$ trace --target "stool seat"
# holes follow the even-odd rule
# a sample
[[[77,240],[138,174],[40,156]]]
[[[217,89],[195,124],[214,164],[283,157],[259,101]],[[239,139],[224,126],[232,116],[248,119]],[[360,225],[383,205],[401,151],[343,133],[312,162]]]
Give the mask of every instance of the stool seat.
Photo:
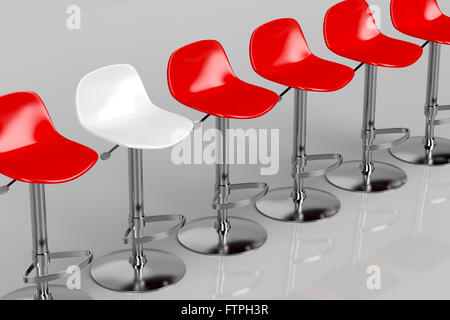
[[[291,18],[283,18],[268,22],[256,29],[253,33],[250,42],[250,57],[253,68],[258,74],[267,79],[300,90],[323,92],[335,91],[344,87],[353,79],[354,71],[350,68],[344,65],[322,59],[312,54],[308,47],[300,26],[297,21]]]
[[[255,118],[263,115],[272,109],[277,103],[279,99],[277,94],[269,90],[245,82],[237,78],[232,70],[225,52],[220,43],[214,40],[203,40],[181,48],[174,52],[170,58],[168,69],[168,77],[169,87],[174,98],[182,104],[202,112],[223,118],[246,119]]]
[[[326,43],[328,48],[335,53],[344,57],[367,64],[384,67],[401,68],[409,66],[414,63],[421,57],[423,50],[420,46],[404,41],[392,38],[385,35],[380,32],[376,24],[368,4],[363,0],[347,0],[339,3],[330,8],[325,15],[324,28],[324,34]]]
[[[155,105],[149,98],[138,73],[133,66],[125,64],[107,66],[96,70],[88,74],[80,80],[77,91],[77,111],[81,123],[88,131],[101,138],[112,143],[134,149],[160,149],[170,147],[178,143],[189,135],[193,129],[193,122],[187,118],[165,110]]]
[[[311,55],[300,62],[288,64],[274,68],[266,73],[261,71],[257,71],[260,75],[267,79],[293,88],[307,91],[326,92],[336,91],[344,87],[353,79],[354,73],[353,69],[350,68],[341,64],[322,59],[313,55]]]
[[[102,122],[89,124],[88,130],[99,137],[114,144],[136,149],[159,149],[171,147],[184,139],[190,134],[193,129],[193,122],[184,117],[162,109],[156,110],[146,107],[141,112]]]
[[[346,44],[345,48],[331,50],[344,57],[367,64],[383,67],[400,68],[409,66],[416,62],[421,56],[423,52],[422,48],[415,44],[392,38],[381,34],[369,40],[349,42]]]
[[[417,0],[413,1],[405,0],[391,0],[391,15],[393,23],[396,29],[408,35],[425,40],[448,45],[450,44],[450,17],[446,16],[440,9],[436,0]]]
[[[73,180],[84,174],[96,163],[98,156],[96,152],[87,147],[65,138],[56,131],[52,123],[42,100],[33,92],[16,92],[0,97],[0,155],[0,173],[13,179],[24,182],[41,184],[60,183]]]

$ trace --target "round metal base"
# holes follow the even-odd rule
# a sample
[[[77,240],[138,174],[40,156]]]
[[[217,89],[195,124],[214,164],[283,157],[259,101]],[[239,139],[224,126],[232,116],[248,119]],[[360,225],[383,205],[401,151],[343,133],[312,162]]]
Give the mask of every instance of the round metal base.
[[[178,241],[186,248],[197,253],[209,255],[231,255],[244,253],[257,248],[263,244],[267,238],[267,234],[263,227],[257,223],[246,219],[235,217],[228,217],[231,228],[226,235],[226,239],[224,241],[214,227],[217,217],[208,217],[196,220],[185,225],[178,233]]]
[[[92,300],[92,297],[85,292],[81,290],[69,289],[65,286],[59,285],[49,285],[49,291],[51,295],[52,300]],[[12,292],[3,297],[2,296],[2,300],[36,300],[36,286],[32,286],[24,288]]]
[[[280,188],[269,191],[266,196],[256,202],[257,209],[264,215],[275,220],[287,222],[312,222],[332,217],[340,210],[340,202],[335,196],[327,192],[315,189],[305,188],[304,190],[306,195],[305,199],[300,207],[296,206],[291,196],[292,191],[292,187],[287,187],[283,188]]]
[[[169,253],[157,250],[149,249],[143,249],[147,259],[147,262],[143,269],[139,272],[134,269],[129,262],[131,254],[131,250],[124,250],[115,252],[102,257],[93,262],[90,272],[91,276],[95,282],[104,288],[118,292],[141,293],[161,289],[176,283],[185,275],[185,266],[181,259]]]
[[[435,166],[450,165],[450,140],[442,138],[435,138],[435,145],[430,155],[428,156],[423,144],[424,137],[413,137],[395,147],[390,149],[390,153],[396,158],[402,161],[409,163],[418,165]]]
[[[341,189],[354,192],[362,192],[369,193],[382,192],[397,189],[406,183],[407,179],[406,173],[401,169],[395,166],[386,163],[373,161],[374,169],[368,179],[362,173],[360,167],[360,161],[351,161],[349,162],[344,162],[341,166],[330,173],[326,176],[327,180],[333,185]]]

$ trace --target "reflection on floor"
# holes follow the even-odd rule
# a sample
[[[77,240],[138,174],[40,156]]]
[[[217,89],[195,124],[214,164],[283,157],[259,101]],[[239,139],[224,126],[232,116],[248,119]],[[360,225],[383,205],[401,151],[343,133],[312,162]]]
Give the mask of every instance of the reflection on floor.
[[[177,284],[157,292],[142,294],[123,294],[106,290],[97,286],[90,278],[87,269],[83,273],[83,293],[95,299],[331,299],[428,298],[449,298],[446,285],[447,271],[450,266],[450,240],[446,227],[449,223],[450,176],[446,177],[442,170],[408,166],[410,183],[401,191],[375,195],[349,193],[326,186],[328,190],[334,192],[342,202],[342,208],[338,215],[329,220],[317,223],[301,224],[282,223],[260,216],[254,208],[237,210],[233,215],[246,215],[264,225],[269,235],[266,245],[256,251],[236,257],[218,257],[204,256],[189,252],[177,244],[175,239],[164,240],[155,247],[173,252],[185,261],[187,270],[186,276]],[[367,285],[369,275],[368,268],[373,265],[379,267],[381,289],[370,290]],[[315,183],[324,189],[325,182],[319,179]],[[10,295],[17,295],[17,291],[9,290]],[[18,280],[16,288],[21,287]]]

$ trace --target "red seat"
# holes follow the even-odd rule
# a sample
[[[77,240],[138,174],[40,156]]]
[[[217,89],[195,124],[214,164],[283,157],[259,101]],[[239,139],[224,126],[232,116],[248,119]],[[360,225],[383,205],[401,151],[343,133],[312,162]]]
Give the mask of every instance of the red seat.
[[[450,18],[441,12],[441,11],[436,0],[391,0],[391,17],[395,28],[404,33],[414,37],[442,44],[450,44]]]
[[[333,91],[340,89],[349,83],[352,79],[354,75],[354,70],[346,66],[319,58],[311,53],[309,49],[299,24],[295,19],[288,18],[271,21],[257,28],[253,33],[250,42],[250,57],[253,68],[258,74],[267,79],[284,85],[303,90],[324,92]]]
[[[392,67],[399,68],[409,66],[418,60],[421,56],[423,51],[420,46],[400,40],[388,37],[382,34],[377,27],[368,4],[363,0],[347,0],[339,3],[330,8],[325,15],[324,28],[324,34],[326,43],[329,49],[338,54],[344,57],[375,66]]]
[[[214,40],[203,40],[183,47],[174,52],[169,59],[167,75],[169,88],[173,97],[181,103],[185,105],[205,113],[224,118],[234,118],[239,119],[256,118],[266,113],[273,108],[278,101],[278,95],[272,91],[246,83],[237,78],[234,74],[224,50],[220,43]]]
[[[89,170],[96,162],[98,157],[96,152],[87,147],[67,139],[62,136],[55,130],[44,104],[38,95],[32,92],[18,92],[9,94],[0,97],[0,173],[18,181],[43,184],[66,182],[77,178]]]

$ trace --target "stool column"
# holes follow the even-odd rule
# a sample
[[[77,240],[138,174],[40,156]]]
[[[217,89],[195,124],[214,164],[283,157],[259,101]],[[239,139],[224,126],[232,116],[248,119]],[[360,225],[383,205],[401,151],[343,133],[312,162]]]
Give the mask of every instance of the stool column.
[[[133,228],[133,234],[135,238],[139,238],[143,237],[144,226],[144,212],[143,177],[143,159],[142,150],[129,148],[128,151],[129,175],[129,192],[130,214],[129,221]],[[144,254],[143,244],[133,244],[132,250],[132,254],[130,258],[130,263],[135,269],[137,273],[136,275],[138,279],[141,279],[139,273],[147,262],[146,256]]]
[[[216,170],[216,179],[215,192],[219,192],[219,203],[223,204],[228,202],[230,191],[229,173],[228,152],[228,136],[227,131],[229,128],[229,119],[225,118],[216,117],[216,126],[217,134],[216,141],[217,145]],[[217,212],[217,220],[215,227],[218,232],[225,251],[226,251],[226,236],[231,227],[228,218],[228,209],[219,209]]]
[[[113,252],[94,261],[91,271],[92,278],[102,287],[119,292],[148,292],[162,288],[178,282],[183,276],[185,272],[185,265],[178,257],[160,250],[144,249],[144,244],[170,236],[170,232],[160,232],[149,235],[145,234],[145,223],[171,221],[172,216],[160,215],[152,217],[144,215],[143,170],[143,149],[128,148],[129,200],[129,227],[124,236],[125,243],[131,243],[131,253],[129,249]]]
[[[426,117],[424,145],[427,151],[427,157],[432,157],[430,152],[434,147],[435,143],[434,138],[434,122],[437,115],[438,109],[437,97],[438,97],[439,74],[440,60],[441,45],[437,43],[432,42],[430,45],[428,66],[427,85],[426,93],[425,114]]]
[[[435,166],[450,165],[450,140],[445,138],[435,136],[435,126],[444,124],[449,122],[449,118],[444,118],[436,120],[439,110],[450,110],[449,105],[441,106],[438,105],[438,97],[439,75],[440,64],[441,44],[429,42],[429,51],[426,90],[426,99],[424,107],[425,121],[425,131],[424,136],[418,136],[412,137],[399,145],[393,147],[389,150],[393,156],[402,161],[418,165]]]
[[[294,126],[293,149],[293,170],[292,175],[294,179],[293,198],[296,203],[301,204],[305,198],[305,195],[303,183],[303,178],[300,177],[301,172],[302,174],[306,165],[306,119],[307,97],[307,92],[305,91],[296,89],[294,95]]]
[[[228,215],[228,210],[250,205],[255,201],[251,198],[243,199],[235,202],[229,201],[231,190],[238,190],[260,188],[260,183],[231,184],[229,176],[230,171],[228,143],[230,138],[228,133],[229,125],[229,118],[216,117],[215,166],[215,178],[213,203],[212,206],[216,211],[216,215],[195,220],[185,225],[178,233],[178,240],[184,247],[198,253],[212,255],[231,255],[241,253],[258,248],[265,242],[267,235],[264,229],[258,224],[250,220],[238,217]]]
[[[365,64],[365,86],[364,97],[362,130],[361,134],[363,147],[363,155],[361,165],[361,169],[364,176],[369,177],[373,170],[372,155],[373,152],[370,148],[374,141],[375,137],[375,118],[376,96],[377,66]]]
[[[43,184],[29,184],[31,213],[31,224],[33,247],[32,255],[36,262],[36,276],[44,276],[48,274],[48,265],[49,263],[48,252],[47,223],[46,218],[45,189]],[[40,300],[51,300],[52,296],[49,290],[48,282],[45,282],[37,284],[37,290],[35,295],[35,299]]]

